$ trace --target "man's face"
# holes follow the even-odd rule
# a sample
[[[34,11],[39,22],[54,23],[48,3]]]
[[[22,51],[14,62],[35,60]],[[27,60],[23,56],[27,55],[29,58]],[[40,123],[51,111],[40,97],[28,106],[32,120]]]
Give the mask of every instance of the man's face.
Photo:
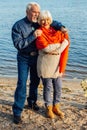
[[[36,6],[34,6],[36,5],[32,6],[31,10],[26,11],[27,17],[29,21],[33,22],[37,22],[38,17],[40,13],[40,9]]]

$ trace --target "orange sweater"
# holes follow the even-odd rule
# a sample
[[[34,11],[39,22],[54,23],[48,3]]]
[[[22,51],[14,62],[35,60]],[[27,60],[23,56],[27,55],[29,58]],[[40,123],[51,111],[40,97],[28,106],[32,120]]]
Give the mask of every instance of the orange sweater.
[[[38,50],[44,49],[46,47],[50,44],[61,43],[65,40],[63,39],[67,39],[69,42],[69,38],[67,33],[65,33],[65,34],[60,31],[58,31],[54,30],[51,26],[49,30],[45,28],[41,28],[43,27],[39,28],[41,29],[43,33],[42,34],[41,36],[37,37],[36,42],[36,46]],[[68,54],[69,44],[62,53],[60,58],[59,67],[59,71],[60,73],[64,73],[66,67],[68,56]]]

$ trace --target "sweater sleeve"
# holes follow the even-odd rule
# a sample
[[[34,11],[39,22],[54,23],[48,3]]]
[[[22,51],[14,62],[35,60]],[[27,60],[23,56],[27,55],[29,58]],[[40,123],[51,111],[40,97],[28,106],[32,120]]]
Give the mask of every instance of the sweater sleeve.
[[[68,40],[65,39],[61,44],[57,51],[59,52],[57,53],[62,53],[69,44]]]
[[[49,44],[48,46],[41,50],[47,53],[50,53],[57,50],[60,46],[60,44],[56,43],[52,43],[54,44]],[[58,51],[58,53],[59,53],[59,52]]]

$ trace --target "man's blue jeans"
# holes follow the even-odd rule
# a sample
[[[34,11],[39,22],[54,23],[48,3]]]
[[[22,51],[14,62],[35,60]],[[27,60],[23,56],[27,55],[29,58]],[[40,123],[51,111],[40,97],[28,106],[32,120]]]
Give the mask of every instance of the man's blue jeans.
[[[20,116],[23,109],[26,97],[26,84],[28,76],[29,71],[30,73],[30,83],[29,94],[29,98],[28,96],[29,100],[28,103],[32,103],[37,101],[37,97],[38,85],[40,80],[37,75],[36,65],[37,63],[37,56],[23,56],[19,55],[17,56],[18,68],[18,79],[17,86],[14,97],[14,103],[12,109],[13,107],[13,114],[19,116]]]
[[[45,106],[47,106],[54,105],[59,103],[61,99],[62,83],[62,80],[59,76],[58,78],[42,78],[42,80],[44,88],[43,93],[43,97],[45,102]]]

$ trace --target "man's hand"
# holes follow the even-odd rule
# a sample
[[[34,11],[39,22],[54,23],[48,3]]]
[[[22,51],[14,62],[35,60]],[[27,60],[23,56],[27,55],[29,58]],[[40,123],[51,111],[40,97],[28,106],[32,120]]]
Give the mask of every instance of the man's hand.
[[[64,33],[68,33],[68,29],[62,26],[61,29],[62,32]]]
[[[37,38],[39,36],[41,36],[42,32],[42,30],[39,29],[35,30],[35,31],[33,35]]]

